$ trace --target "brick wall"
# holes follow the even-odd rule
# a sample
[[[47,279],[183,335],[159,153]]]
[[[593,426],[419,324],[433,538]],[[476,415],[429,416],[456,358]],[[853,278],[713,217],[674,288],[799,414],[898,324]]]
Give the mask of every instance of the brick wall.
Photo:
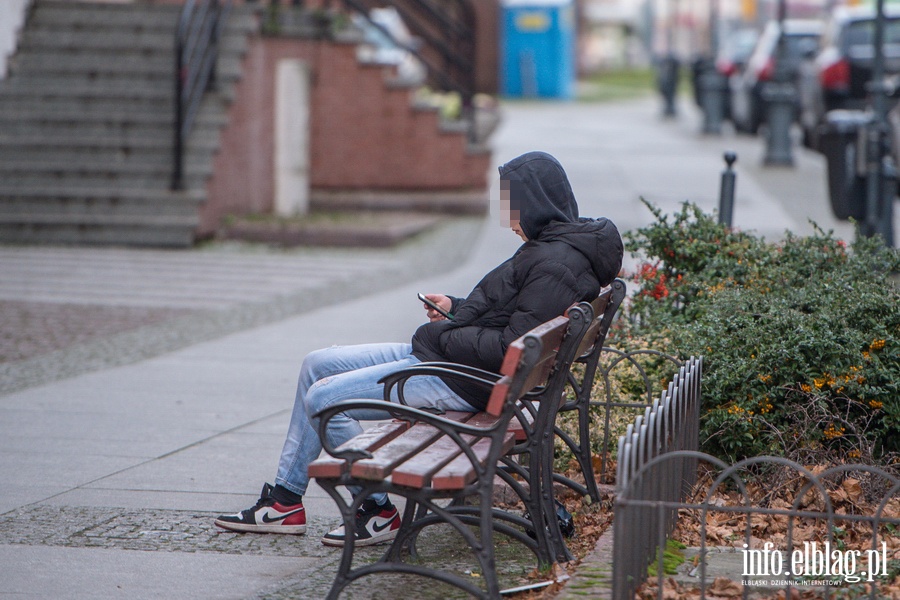
[[[250,41],[234,102],[229,111],[229,124],[221,138],[221,148],[215,160],[213,177],[208,184],[208,201],[201,212],[201,234],[212,233],[224,215],[272,211],[274,199],[274,129],[275,67],[282,58],[300,59],[311,65],[312,79],[310,106],[310,174],[312,190],[335,192],[466,192],[486,190],[490,153],[473,154],[467,151],[465,133],[440,131],[436,112],[412,108],[412,89],[389,86],[390,68],[358,64],[355,45],[312,40],[254,36]]]

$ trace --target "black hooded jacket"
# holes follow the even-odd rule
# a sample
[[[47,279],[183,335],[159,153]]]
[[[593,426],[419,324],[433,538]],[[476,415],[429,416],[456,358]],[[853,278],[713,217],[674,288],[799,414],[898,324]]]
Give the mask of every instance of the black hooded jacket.
[[[593,300],[603,287],[611,283],[620,270],[623,256],[623,244],[616,226],[606,218],[594,219],[579,218],[577,204],[564,170],[555,158],[543,152],[530,152],[500,167],[501,180],[508,181],[512,210],[519,210],[520,225],[528,240],[507,260],[486,275],[465,299],[453,299],[453,321],[439,321],[422,325],[412,337],[413,355],[423,361],[450,361],[497,372],[509,344],[536,326],[561,314],[575,302]],[[484,409],[488,393],[482,388],[447,378],[445,382],[474,408]]]

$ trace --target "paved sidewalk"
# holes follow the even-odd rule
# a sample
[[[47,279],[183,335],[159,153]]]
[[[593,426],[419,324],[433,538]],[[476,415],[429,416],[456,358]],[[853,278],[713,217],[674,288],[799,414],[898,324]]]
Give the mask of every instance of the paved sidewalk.
[[[191,251],[151,250],[117,248],[0,246],[0,394],[99,368],[125,364],[235,331],[270,322],[340,300],[383,289],[454,265],[467,256],[482,227],[482,219],[464,218],[449,221],[394,250],[269,249],[264,246],[231,242],[210,244]],[[421,250],[431,245],[446,249],[434,257]]]
[[[492,217],[487,223],[458,221],[391,251],[276,251],[227,245],[180,252],[104,249],[0,247],[0,302],[12,303],[2,329],[30,310],[44,320],[55,318],[86,337],[74,346],[56,348],[51,340],[35,340],[32,349],[9,343],[22,359],[0,365],[0,598],[321,598],[335,570],[338,553],[321,545],[318,538],[337,522],[337,510],[320,489],[306,495],[311,524],[307,537],[288,537],[221,534],[212,526],[212,516],[252,505],[264,480],[271,481],[287,425],[299,365],[306,352],[331,344],[406,340],[423,318],[416,291],[465,294],[487,270],[514,252],[518,240]],[[786,229],[809,233],[808,217],[848,238],[853,230],[831,219],[824,196],[824,172],[821,158],[798,150],[796,170],[768,170],[761,167],[761,142],[755,138],[701,137],[696,115],[661,123],[657,101],[649,99],[622,105],[510,103],[495,143],[497,163],[537,148],[557,155],[569,173],[584,215],[608,215],[625,231],[650,221],[642,196],[670,212],[689,199],[711,211],[717,204],[723,150],[739,152],[735,225],[777,239]],[[422,588],[359,589],[349,597],[419,598],[427,584]],[[39,312],[75,302],[80,308],[58,318]]]

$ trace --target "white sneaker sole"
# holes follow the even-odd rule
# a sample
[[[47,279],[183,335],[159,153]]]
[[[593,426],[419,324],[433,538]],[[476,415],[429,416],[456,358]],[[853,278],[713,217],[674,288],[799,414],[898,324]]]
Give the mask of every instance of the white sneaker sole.
[[[216,519],[213,523],[220,528],[236,532],[247,533],[272,533],[277,534],[300,535],[305,534],[307,527],[306,525],[256,525],[233,523]]]
[[[361,539],[356,539],[354,546],[357,547],[364,547],[389,542],[395,539],[398,531],[396,529],[377,536],[360,540]],[[332,538],[322,537],[322,543],[327,546],[338,547],[343,547],[345,544],[343,538]]]

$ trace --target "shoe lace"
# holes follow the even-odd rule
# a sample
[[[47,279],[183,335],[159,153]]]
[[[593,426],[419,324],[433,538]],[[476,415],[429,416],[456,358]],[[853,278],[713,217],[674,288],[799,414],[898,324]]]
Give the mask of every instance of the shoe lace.
[[[263,507],[268,506],[274,505],[275,501],[271,496],[261,496],[257,501],[255,505],[252,507],[241,512],[245,516],[250,516]]]

